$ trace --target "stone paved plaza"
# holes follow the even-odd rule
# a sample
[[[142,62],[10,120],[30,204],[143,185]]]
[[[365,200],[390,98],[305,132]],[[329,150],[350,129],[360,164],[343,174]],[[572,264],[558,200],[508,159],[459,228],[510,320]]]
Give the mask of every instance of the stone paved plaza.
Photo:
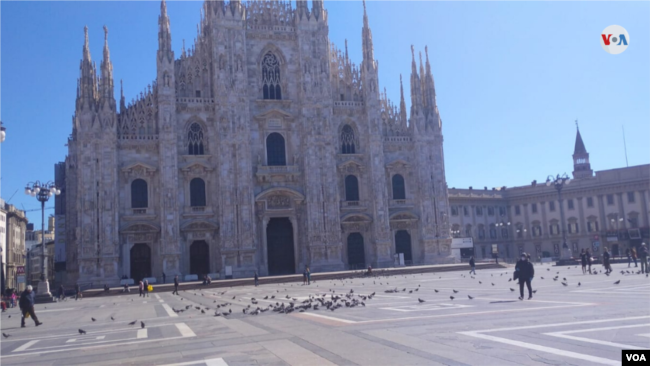
[[[296,283],[181,291],[180,296],[155,292],[144,299],[135,294],[93,298],[36,306],[37,315],[45,324],[37,328],[29,318],[27,328],[21,329],[19,311],[13,308],[2,314],[2,332],[11,336],[1,340],[1,359],[2,365],[287,365],[592,365],[596,364],[617,365],[621,363],[621,349],[650,348],[650,279],[644,275],[621,273],[628,265],[617,264],[611,276],[582,274],[580,268],[537,265],[533,285],[537,292],[532,301],[518,301],[518,286],[509,281],[513,267],[479,271],[473,279],[467,272],[432,273],[348,280],[320,281],[307,286]],[[241,312],[255,298],[257,302],[251,309],[292,302],[298,306],[311,295],[332,294],[342,296],[354,290],[352,297],[364,302],[366,306],[344,307],[331,311],[324,308],[283,314],[270,310],[258,315],[246,315]],[[216,305],[230,304],[219,309],[220,313],[232,310],[231,315],[214,317]],[[358,295],[367,296],[375,292],[374,298],[364,300]],[[385,293],[389,289],[398,289],[397,293]],[[88,333],[80,336],[79,327]],[[179,314],[175,310],[189,308]]]

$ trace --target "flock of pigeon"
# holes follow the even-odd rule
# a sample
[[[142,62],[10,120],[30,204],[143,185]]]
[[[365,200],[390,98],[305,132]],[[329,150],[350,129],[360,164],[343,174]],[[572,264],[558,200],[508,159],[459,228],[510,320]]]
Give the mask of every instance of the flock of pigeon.
[[[254,316],[270,311],[281,314],[289,314],[293,312],[317,311],[321,309],[332,311],[342,308],[366,307],[366,301],[372,300],[376,293],[365,294],[355,294],[354,288],[337,294],[336,290],[330,289],[325,293],[309,295],[306,300],[299,302],[297,298],[288,295],[283,296],[277,295],[281,290],[277,290],[275,295],[267,295],[262,299],[266,302],[276,300],[267,306],[258,306],[260,301],[253,297],[249,300],[252,302],[242,309],[242,314]],[[390,277],[402,276],[408,278],[404,275],[391,275],[384,272],[380,272],[370,277],[365,276],[361,271],[347,278],[336,280],[330,280],[330,285],[336,286],[338,280],[340,285],[345,286],[346,283],[354,284],[353,280],[372,280],[374,285],[384,286],[384,281],[388,286]],[[217,300],[213,300],[215,306],[214,317],[227,317],[232,315],[231,302],[225,302],[217,304]],[[212,308],[197,306],[187,305],[182,309],[171,308],[178,314],[195,309],[203,315]],[[420,290],[421,284],[412,289],[402,288],[391,288],[384,291],[384,293],[407,293],[412,294]],[[641,270],[637,271],[621,270],[621,275],[642,274]],[[609,277],[611,272],[593,270],[590,275],[604,274]],[[567,278],[563,276],[561,283],[565,287],[569,286]],[[558,270],[552,280],[559,281],[560,272]],[[82,336],[87,332],[81,328],[77,330]],[[127,324],[132,326],[137,324],[137,319]],[[418,297],[418,303],[426,303],[424,299]],[[227,291],[214,293],[221,296],[225,295]],[[452,289],[453,294],[458,294],[460,290]],[[10,338],[10,334],[2,333],[5,338]],[[141,328],[145,328],[145,323],[140,321]],[[616,280],[614,284],[619,285],[622,280]],[[468,294],[467,299],[471,300],[475,298]],[[454,300],[456,296],[450,295],[449,299]],[[439,289],[434,289],[434,293],[440,293]],[[509,273],[508,272],[499,274],[500,277]],[[514,287],[509,289],[511,293],[515,291]],[[581,282],[577,282],[577,287],[581,287]],[[91,321],[96,322],[95,318],[91,317]],[[478,280],[479,286],[484,282]],[[465,273],[460,276],[466,279]],[[544,276],[540,276],[540,280],[544,280]],[[495,282],[491,282],[491,286],[495,286]],[[508,282],[514,281],[509,277]],[[471,279],[477,278],[470,275]],[[236,294],[231,300],[236,299]],[[111,321],[116,320],[111,316]],[[546,271],[552,271],[548,267]],[[185,300],[181,296],[180,301]],[[489,276],[494,277],[494,273]],[[202,292],[200,296],[205,296]],[[224,310],[229,307],[227,311]]]

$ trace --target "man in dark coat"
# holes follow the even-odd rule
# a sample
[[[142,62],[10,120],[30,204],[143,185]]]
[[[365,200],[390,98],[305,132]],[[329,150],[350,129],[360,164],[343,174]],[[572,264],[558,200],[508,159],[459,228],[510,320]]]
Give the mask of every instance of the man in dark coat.
[[[534,268],[532,263],[528,259],[526,253],[522,253],[521,258],[516,265],[514,275],[514,279],[519,279],[520,295],[519,300],[523,300],[524,296],[524,283],[527,286],[529,295],[529,300],[532,299],[532,291],[531,282],[534,276]]]
[[[178,295],[178,288],[179,284],[178,275],[176,275],[174,279],[174,292],[173,290],[172,295],[174,294]]]
[[[34,306],[35,302],[33,289],[31,285],[28,285],[26,290],[22,293],[19,302],[19,306],[21,310],[22,315],[21,320],[21,327],[25,327],[25,317],[28,313],[30,317],[31,316],[34,321],[36,326],[43,324],[37,320],[38,319],[34,311]]]
[[[472,255],[469,261],[470,269],[471,267],[470,274],[473,273],[476,275],[475,268],[475,261],[473,256]]]
[[[649,273],[648,268],[648,248],[647,248],[645,243],[643,243],[639,250],[638,255],[639,258],[641,263],[641,273]]]
[[[611,257],[607,247],[605,247],[603,253],[603,266],[605,269],[607,274],[612,272],[610,261],[610,259]]]

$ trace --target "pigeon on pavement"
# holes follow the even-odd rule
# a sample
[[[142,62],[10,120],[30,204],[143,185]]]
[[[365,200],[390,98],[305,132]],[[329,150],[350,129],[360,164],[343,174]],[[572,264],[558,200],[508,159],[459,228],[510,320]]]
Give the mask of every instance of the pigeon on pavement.
[[[82,329],[78,329],[79,334],[87,334],[85,333],[87,332]]]

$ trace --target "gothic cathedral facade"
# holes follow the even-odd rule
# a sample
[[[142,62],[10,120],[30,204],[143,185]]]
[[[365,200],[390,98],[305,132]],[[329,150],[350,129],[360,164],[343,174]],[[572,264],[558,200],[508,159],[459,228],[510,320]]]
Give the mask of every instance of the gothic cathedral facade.
[[[80,69],[76,106],[66,160],[66,244],[68,280],[74,283],[117,283],[124,275],[137,281],[145,277],[225,274],[227,267],[234,277],[299,273],[308,265],[312,272],[392,266],[397,252],[403,254],[406,264],[446,263],[452,260],[441,124],[428,56],[424,65],[420,52],[418,68],[413,47],[410,83],[411,105],[408,118],[403,89],[398,107],[379,89],[378,64],[373,55],[373,41],[364,4],[362,61],[358,67],[349,60],[346,47],[342,52],[328,41],[328,15],[321,1],[304,2],[264,1],[241,2],[205,1],[194,46],[176,57],[171,48],[170,20],[163,0],[159,20],[156,80],[129,104],[123,96],[116,102],[106,27],[104,49],[99,71],[91,60],[87,29]]]

